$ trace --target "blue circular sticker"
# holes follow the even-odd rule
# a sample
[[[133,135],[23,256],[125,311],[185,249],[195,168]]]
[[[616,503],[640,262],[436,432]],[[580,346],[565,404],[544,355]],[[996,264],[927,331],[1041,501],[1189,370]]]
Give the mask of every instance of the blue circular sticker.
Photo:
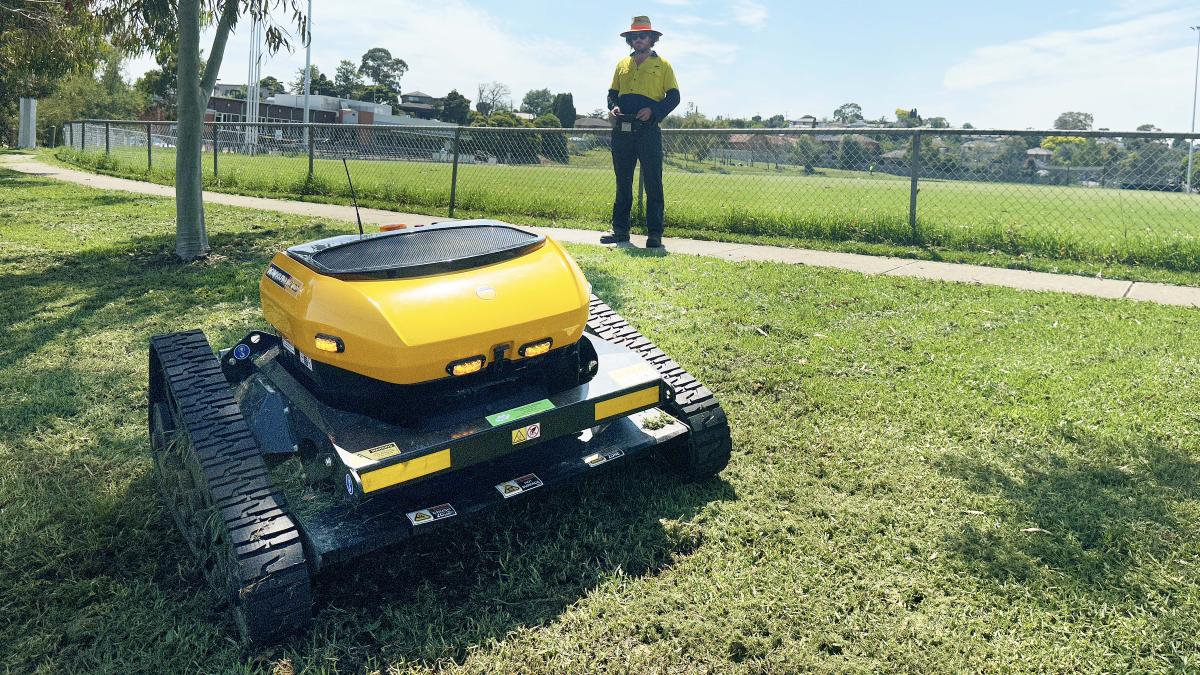
[[[238,344],[234,349],[233,354],[236,359],[241,360],[245,360],[250,356],[251,350],[249,346],[245,344]]]
[[[349,495],[354,495],[354,482],[350,473],[345,474],[345,475],[345,486]]]

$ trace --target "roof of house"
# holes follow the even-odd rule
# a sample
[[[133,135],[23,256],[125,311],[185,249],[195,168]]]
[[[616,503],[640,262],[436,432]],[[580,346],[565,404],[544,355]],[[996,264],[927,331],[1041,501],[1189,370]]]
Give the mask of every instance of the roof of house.
[[[750,143],[753,138],[757,136],[763,139],[763,143],[780,146],[786,145],[790,145],[795,142],[781,136],[775,135],[771,135],[749,134],[742,133],[738,134],[731,134],[729,137],[729,144],[741,144]]]
[[[591,117],[582,117],[576,119],[574,126],[576,128],[608,128],[612,125],[608,120]]]
[[[415,91],[411,92],[403,93],[403,96],[419,97],[434,98],[430,95],[419,91]]]
[[[886,159],[902,159],[906,157],[907,151],[902,149],[896,150],[881,154],[881,158]]]

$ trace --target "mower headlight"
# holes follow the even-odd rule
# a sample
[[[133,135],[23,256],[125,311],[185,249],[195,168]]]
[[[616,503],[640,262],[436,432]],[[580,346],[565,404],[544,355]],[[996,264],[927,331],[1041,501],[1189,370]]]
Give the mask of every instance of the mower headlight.
[[[552,338],[548,338],[526,344],[520,347],[519,352],[520,356],[524,358],[538,356],[547,353],[550,349],[552,345]]]
[[[315,338],[315,347],[317,350],[334,353],[340,353],[345,351],[345,345],[341,338],[325,334],[317,334]]]
[[[481,370],[485,362],[485,356],[475,356],[469,358],[458,360],[450,363],[447,367],[447,372],[452,375],[457,376],[467,375]]]

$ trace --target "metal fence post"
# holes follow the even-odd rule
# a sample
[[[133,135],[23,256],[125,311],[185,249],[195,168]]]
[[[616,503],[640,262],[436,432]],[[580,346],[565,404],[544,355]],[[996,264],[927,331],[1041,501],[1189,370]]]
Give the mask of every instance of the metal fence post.
[[[315,131],[312,127],[311,122],[306,122],[305,130],[307,138],[307,144],[308,166],[307,181],[311,183],[314,177]]]
[[[460,138],[462,130],[462,125],[456,126],[456,128],[453,140],[453,155],[452,178],[450,194],[449,213],[450,218],[454,218],[456,203],[456,190],[459,161]]]
[[[146,126],[147,163],[147,173],[149,174],[152,169],[152,124],[147,121]]]
[[[86,122],[81,121],[80,124],[81,133],[80,144],[80,151],[83,152],[85,151],[86,134]]]
[[[110,124],[107,120],[104,124],[105,140],[105,153],[107,157],[110,153]]]
[[[218,152],[217,141],[219,128],[219,124],[214,123],[212,127],[212,131],[213,145],[212,143],[214,157],[213,159],[214,179],[218,176]]]
[[[920,166],[920,143],[921,133],[915,130],[912,137],[910,169],[910,189],[909,212],[909,222],[914,240],[918,239],[918,230],[916,213],[917,207],[917,198],[919,189],[918,184],[918,178]]]

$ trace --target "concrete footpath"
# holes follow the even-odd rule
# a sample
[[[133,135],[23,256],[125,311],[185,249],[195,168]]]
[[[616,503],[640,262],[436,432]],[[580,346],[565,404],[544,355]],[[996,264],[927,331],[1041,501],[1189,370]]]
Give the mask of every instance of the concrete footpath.
[[[1138,300],[1173,305],[1200,306],[1200,288],[1017,270],[971,265],[790,248],[685,239],[666,237],[664,241],[668,253],[714,257],[734,261],[767,261],[851,270],[863,273],[1000,286],[1024,290],[1061,292],[1105,298]],[[173,187],[88,173],[45,164],[25,155],[2,155],[0,166],[16,171],[108,190],[119,190],[168,197],[174,197]],[[308,202],[261,198],[205,191],[205,202],[354,222],[354,207]],[[363,208],[360,213],[364,224],[404,223],[423,224],[445,221],[450,218]],[[597,244],[602,233],[597,231],[523,226],[563,242]],[[645,238],[634,235],[633,244],[643,247]]]

